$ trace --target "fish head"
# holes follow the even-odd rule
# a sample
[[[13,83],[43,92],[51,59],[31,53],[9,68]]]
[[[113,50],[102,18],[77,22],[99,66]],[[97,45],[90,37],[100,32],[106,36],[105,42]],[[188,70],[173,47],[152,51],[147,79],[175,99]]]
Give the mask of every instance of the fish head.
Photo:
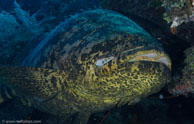
[[[171,62],[170,58],[164,51],[159,43],[153,39],[137,35],[137,36],[129,34],[120,34],[111,39],[107,39],[107,42],[97,42],[86,45],[79,53],[77,56],[75,55],[73,59],[72,64],[74,66],[75,72],[79,72],[81,76],[81,82],[98,84],[107,86],[112,89],[120,87],[120,89],[124,88],[130,91],[135,88],[138,92],[144,93],[142,92],[147,92],[151,93],[152,88],[156,91],[166,84],[170,78]]]

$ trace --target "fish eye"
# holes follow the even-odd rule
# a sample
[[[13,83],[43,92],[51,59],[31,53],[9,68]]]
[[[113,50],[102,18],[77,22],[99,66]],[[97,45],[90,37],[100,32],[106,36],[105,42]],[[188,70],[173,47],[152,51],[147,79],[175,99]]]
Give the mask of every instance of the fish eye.
[[[114,56],[110,56],[110,57],[98,59],[96,62],[96,66],[101,67],[103,66],[115,58]]]

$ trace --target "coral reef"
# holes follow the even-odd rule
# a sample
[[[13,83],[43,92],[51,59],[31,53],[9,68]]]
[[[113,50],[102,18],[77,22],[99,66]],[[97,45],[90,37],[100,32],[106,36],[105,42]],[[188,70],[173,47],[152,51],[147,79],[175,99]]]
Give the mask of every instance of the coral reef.
[[[193,6],[194,2],[191,0],[160,0],[163,2],[162,6],[164,7],[166,12],[163,15],[165,20],[169,23],[171,23],[172,21],[171,28],[173,33],[175,33],[177,32],[174,32],[175,28],[176,27],[180,25],[185,22],[194,21],[194,8]]]
[[[27,43],[27,42],[31,42],[35,37],[42,34],[42,29],[39,25],[34,16],[30,16],[26,11],[22,10],[22,9],[19,4],[15,1],[14,4],[14,10],[12,14],[5,11],[2,11],[0,14],[0,27],[1,25],[0,32],[0,51],[2,51],[0,54],[0,59],[1,57],[0,63],[3,64],[10,64],[10,63],[18,53]]]
[[[185,64],[183,71],[183,75],[181,79],[176,83],[175,84],[173,87],[169,88],[169,92],[174,95],[188,95],[190,93],[194,93],[194,47],[192,47],[190,48],[185,51],[186,57],[185,62],[186,66]]]

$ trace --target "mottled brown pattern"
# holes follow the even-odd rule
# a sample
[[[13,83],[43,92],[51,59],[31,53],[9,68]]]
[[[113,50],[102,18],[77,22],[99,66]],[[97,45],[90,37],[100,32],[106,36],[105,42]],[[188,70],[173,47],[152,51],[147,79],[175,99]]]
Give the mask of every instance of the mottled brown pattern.
[[[137,102],[142,98],[161,89],[170,79],[170,74],[171,62],[167,54],[163,50],[160,44],[145,31],[131,20],[120,14],[107,10],[99,10],[86,11],[70,19],[70,21],[61,25],[56,34],[50,38],[37,54],[37,58],[32,61],[34,67],[39,67],[41,68],[17,67],[0,67],[0,81],[11,88],[15,89],[19,96],[24,97],[30,100],[33,106],[43,111],[62,116],[73,114],[78,112],[81,120],[76,120],[75,122],[85,123],[90,113],[106,110],[116,106],[120,106],[124,104],[133,104]]]

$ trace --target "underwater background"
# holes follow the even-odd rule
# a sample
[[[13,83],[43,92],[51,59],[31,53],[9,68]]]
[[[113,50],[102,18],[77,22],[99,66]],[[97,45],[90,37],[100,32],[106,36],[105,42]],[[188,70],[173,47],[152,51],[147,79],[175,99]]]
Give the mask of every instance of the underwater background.
[[[112,10],[120,13],[130,18],[142,27],[160,42],[169,55],[172,61],[172,81],[159,92],[151,95],[143,99],[138,103],[134,105],[127,105],[117,108],[113,108],[108,111],[92,114],[87,124],[194,124],[194,42],[194,2],[191,0],[16,0],[0,0],[0,65],[18,65],[24,57],[28,55],[31,50],[41,41],[47,36],[50,31],[69,18],[84,11],[99,8]],[[0,123],[4,124],[4,120],[41,120],[40,124],[54,124],[59,122],[57,117],[26,106],[16,99],[8,99],[4,103],[0,104]],[[73,117],[69,117],[64,124],[71,123]]]

